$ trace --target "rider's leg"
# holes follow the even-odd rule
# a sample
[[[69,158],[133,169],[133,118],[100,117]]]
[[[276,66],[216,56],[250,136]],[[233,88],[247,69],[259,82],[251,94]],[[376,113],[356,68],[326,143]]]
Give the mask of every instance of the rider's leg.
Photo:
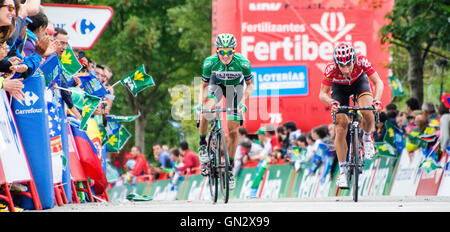
[[[365,158],[370,160],[374,157],[375,151],[374,145],[372,139],[372,131],[374,130],[375,122],[374,115],[372,111],[361,111],[362,117],[361,126],[363,130],[363,139],[362,137],[363,142]],[[367,94],[360,96],[358,99],[358,104],[362,107],[367,107],[372,106],[373,102],[373,98],[371,94]]]
[[[347,169],[347,158],[348,150],[347,139],[348,123],[349,121],[347,115],[342,113],[338,113],[340,114],[336,114],[336,122],[335,129],[336,133],[335,140],[335,147],[339,165],[340,173],[337,179],[336,183],[339,187],[344,188],[348,187],[347,176],[346,177]]]
[[[208,121],[211,120],[211,114],[202,114],[199,127],[200,141],[200,145],[202,144],[206,144],[206,138],[208,126]],[[215,99],[213,98],[206,98],[202,104],[204,109],[212,109],[215,103]]]
[[[364,132],[370,133],[373,131],[375,124],[374,115],[372,111],[361,111],[362,117],[363,118],[361,124],[361,126]],[[373,98],[371,94],[366,94],[364,95],[363,95],[358,98],[358,102],[359,106],[364,107],[368,107],[372,106],[373,102]]]
[[[336,118],[335,133],[336,131],[335,140],[335,147],[338,160],[342,172],[343,165],[347,162],[348,146],[346,138],[347,137],[348,125],[349,121],[347,116],[343,113],[338,113],[337,115],[336,113]]]
[[[203,165],[209,161],[209,158],[207,152],[207,143],[206,139],[208,126],[208,121],[213,119],[212,118],[211,114],[202,114],[199,127],[200,140],[199,145],[200,145],[199,154],[199,159],[200,161]],[[215,99],[214,98],[210,98],[208,97],[203,103],[204,109],[212,109],[215,103]],[[207,169],[203,168],[203,174],[206,174],[206,170]]]
[[[230,158],[234,159],[235,154],[238,144],[239,135],[238,132],[239,126],[239,122],[232,120],[227,120],[228,134],[226,137],[227,148]]]

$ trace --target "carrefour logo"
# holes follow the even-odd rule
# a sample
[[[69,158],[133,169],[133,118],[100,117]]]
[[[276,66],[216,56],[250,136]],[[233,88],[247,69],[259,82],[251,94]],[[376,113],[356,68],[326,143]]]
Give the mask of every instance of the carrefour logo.
[[[317,61],[317,59],[328,61],[332,60],[332,51],[339,41],[348,41],[354,46],[355,50],[363,55],[367,55],[367,47],[365,41],[353,41],[350,33],[355,27],[356,23],[347,23],[343,12],[324,12],[321,16],[320,22],[309,24],[310,29],[308,29],[308,24],[297,25],[297,28],[302,28],[302,30],[294,30],[295,22],[273,25],[267,22],[255,24],[251,24],[244,22],[241,24],[247,28],[255,28],[260,29],[268,33],[276,33],[277,28],[284,29],[284,33],[289,33],[288,36],[283,36],[271,37],[278,39],[270,41],[258,40],[254,35],[247,35],[243,34],[242,39],[242,54],[246,57],[254,56],[259,61],[275,61],[279,60],[290,61]],[[312,35],[312,32],[318,32],[316,36]],[[324,39],[320,42],[317,41],[321,39]],[[272,38],[266,36],[263,38]]]
[[[96,27],[94,24],[94,23],[87,19],[76,20],[72,25],[72,28],[77,32],[83,35],[86,35],[93,31]]]
[[[24,101],[20,100],[17,100],[21,105],[26,107],[30,107],[32,108],[24,109],[17,109],[13,112],[17,115],[23,114],[27,114],[42,113],[44,109],[40,108],[37,109],[33,107],[39,99],[39,98],[34,92],[30,91],[27,91],[23,94],[25,94]]]

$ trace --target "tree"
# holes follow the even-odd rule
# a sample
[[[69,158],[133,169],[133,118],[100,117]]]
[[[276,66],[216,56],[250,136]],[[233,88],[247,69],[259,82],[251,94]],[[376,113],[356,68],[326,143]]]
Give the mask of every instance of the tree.
[[[211,24],[211,0],[120,0],[99,0],[90,2],[90,4],[112,6],[115,15],[89,54],[99,63],[108,65],[114,72],[114,83],[141,64],[145,65],[147,73],[153,77],[156,85],[145,90],[134,97],[125,88],[115,87],[116,99],[123,97],[113,103],[113,112],[125,112],[136,114],[140,113],[141,117],[135,121],[135,144],[145,149],[146,141],[153,143],[157,141],[171,145],[178,145],[178,139],[176,131],[171,127],[168,121],[171,117],[170,95],[168,89],[178,84],[185,84],[190,82],[196,74],[201,73],[201,56],[205,56],[204,51],[209,51]],[[191,19],[186,14],[204,16]]]
[[[117,86],[114,90],[116,96],[111,113],[118,115],[142,114],[133,124],[126,125],[129,130],[135,132],[132,140],[128,143],[127,148],[133,141],[144,150],[146,143],[160,142],[171,145],[178,145],[178,134],[168,122],[172,118],[171,111],[171,97],[168,90],[177,85],[191,85],[195,76],[200,76],[203,59],[210,55],[212,14],[212,0],[67,0],[53,0],[54,3],[104,5],[112,7],[114,11],[113,17],[92,49],[86,52],[87,56],[98,63],[109,66],[114,74],[111,85],[136,68],[141,64],[145,65],[147,73],[153,76],[156,86],[144,90],[134,97],[123,87]],[[191,135],[194,130],[194,122],[184,121],[182,125],[190,125],[183,128],[183,133]]]
[[[448,21],[450,17],[450,13],[448,5],[446,5],[444,0],[396,0],[393,11],[385,17],[391,22],[381,28],[382,43],[389,43],[406,48],[408,52],[408,75],[407,79],[410,85],[410,92],[412,97],[416,97],[422,105],[424,97],[423,87],[424,71],[425,62],[429,54],[433,53],[449,60],[450,37],[449,39],[450,29]]]

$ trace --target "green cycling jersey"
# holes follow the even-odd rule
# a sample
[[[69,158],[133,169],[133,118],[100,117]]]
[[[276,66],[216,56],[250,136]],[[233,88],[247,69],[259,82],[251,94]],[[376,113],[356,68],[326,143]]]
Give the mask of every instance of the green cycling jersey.
[[[247,81],[252,78],[250,62],[240,53],[234,53],[232,61],[227,65],[223,64],[216,53],[206,58],[203,64],[202,80],[209,83],[211,79],[217,80],[217,84],[225,85],[229,86],[230,85],[235,86],[240,84],[243,80]]]

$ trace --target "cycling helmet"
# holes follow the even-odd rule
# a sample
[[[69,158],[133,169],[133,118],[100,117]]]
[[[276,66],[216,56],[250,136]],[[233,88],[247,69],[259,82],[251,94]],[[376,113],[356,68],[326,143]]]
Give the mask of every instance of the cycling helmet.
[[[343,43],[339,43],[334,50],[333,54],[333,58],[335,63],[341,65],[346,65],[350,63],[350,62],[354,62],[356,59],[356,53],[353,47],[349,43],[341,42]]]
[[[235,48],[237,44],[236,40],[233,34],[223,33],[218,35],[215,41],[215,46],[218,48]]]

